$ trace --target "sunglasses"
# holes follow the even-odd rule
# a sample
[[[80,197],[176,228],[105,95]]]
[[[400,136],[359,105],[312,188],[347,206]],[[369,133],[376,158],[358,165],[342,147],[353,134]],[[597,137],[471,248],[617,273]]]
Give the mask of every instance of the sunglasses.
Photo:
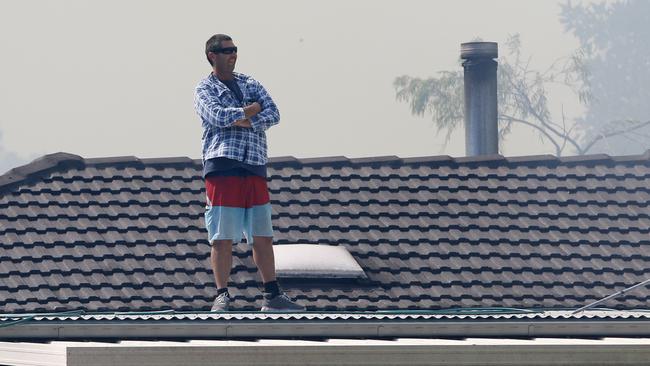
[[[217,53],[230,54],[237,53],[237,47],[226,47],[222,48],[217,48],[212,50],[213,53]]]

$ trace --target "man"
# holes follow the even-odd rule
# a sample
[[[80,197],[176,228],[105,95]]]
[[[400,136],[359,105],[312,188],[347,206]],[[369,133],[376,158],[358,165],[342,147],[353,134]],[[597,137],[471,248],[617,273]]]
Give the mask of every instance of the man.
[[[275,266],[272,242],[273,234],[269,196],[266,180],[267,147],[265,130],[279,123],[279,111],[270,96],[261,84],[249,76],[234,72],[238,49],[228,35],[218,34],[211,37],[206,43],[206,56],[213,69],[211,74],[197,84],[195,95],[195,108],[202,121],[203,130],[202,145],[203,163],[207,200],[205,217],[211,249],[211,263],[217,287],[217,294],[211,311],[228,311],[231,299],[228,290],[228,282],[232,266],[232,244],[241,241],[243,232],[249,244],[253,246],[253,257],[264,283],[264,304],[261,311],[305,311],[304,307],[295,303],[280,290],[275,275]]]

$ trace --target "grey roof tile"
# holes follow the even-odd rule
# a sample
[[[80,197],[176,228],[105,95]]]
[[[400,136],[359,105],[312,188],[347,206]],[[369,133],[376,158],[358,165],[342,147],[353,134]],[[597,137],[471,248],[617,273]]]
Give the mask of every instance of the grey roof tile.
[[[366,283],[280,281],[290,294],[315,310],[427,309],[466,306],[559,307],[580,306],[643,280],[649,276],[650,213],[648,206],[649,153],[634,157],[597,156],[559,159],[547,156],[513,158],[491,157],[455,159],[448,157],[346,159],[342,157],[312,159],[276,158],[268,165],[276,243],[315,243],[345,246],[369,275]],[[185,158],[157,159],[118,158],[86,159],[68,154],[52,154],[1,176],[0,184],[0,311],[19,312],[77,309],[100,310],[208,309],[215,293],[203,220],[204,203],[200,161]],[[232,286],[236,310],[254,310],[261,306],[260,279],[246,244],[237,244],[234,250]],[[639,291],[610,302],[612,308],[648,307],[649,295]]]

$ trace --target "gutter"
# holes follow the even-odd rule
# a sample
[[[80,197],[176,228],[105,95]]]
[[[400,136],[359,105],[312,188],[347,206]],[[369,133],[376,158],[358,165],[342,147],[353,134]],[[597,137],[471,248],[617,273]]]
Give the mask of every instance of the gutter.
[[[282,313],[274,314],[252,313],[203,313],[123,315],[108,314],[98,315],[33,317],[29,322],[3,327],[11,319],[0,317],[0,340],[23,340],[156,339],[191,339],[286,338],[297,339],[332,338],[442,338],[493,337],[535,338],[540,337],[650,337],[650,312],[585,312],[581,315],[572,315],[569,311],[524,314],[470,315],[343,313]]]

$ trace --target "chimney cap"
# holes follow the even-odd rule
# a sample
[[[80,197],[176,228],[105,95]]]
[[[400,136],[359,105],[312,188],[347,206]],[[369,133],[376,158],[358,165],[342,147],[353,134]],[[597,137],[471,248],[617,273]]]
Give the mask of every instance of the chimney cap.
[[[484,58],[498,58],[498,42],[469,42],[467,43],[461,43],[461,59]]]

